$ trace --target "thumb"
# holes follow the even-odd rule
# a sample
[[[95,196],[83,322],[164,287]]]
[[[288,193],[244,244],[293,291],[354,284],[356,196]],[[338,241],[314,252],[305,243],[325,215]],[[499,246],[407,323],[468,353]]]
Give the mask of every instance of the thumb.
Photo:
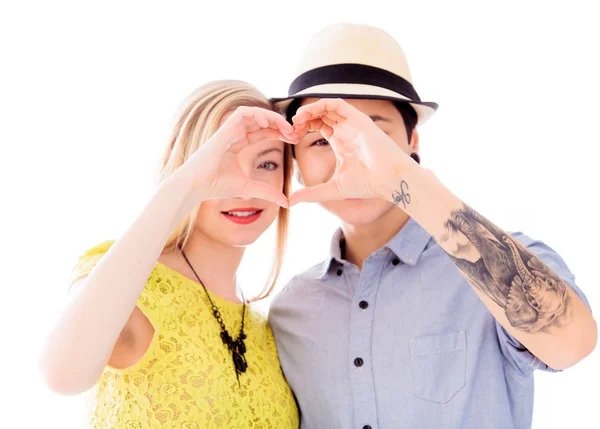
[[[291,195],[289,201],[291,207],[301,202],[315,202],[335,200],[340,200],[344,198],[339,191],[335,182],[331,181],[329,182],[312,187],[303,188],[295,192]]]
[[[274,202],[280,206],[285,208],[289,208],[289,202],[287,197],[278,189],[272,186],[268,185],[264,183],[253,181],[248,181],[244,189],[243,196],[246,197],[252,197]]]

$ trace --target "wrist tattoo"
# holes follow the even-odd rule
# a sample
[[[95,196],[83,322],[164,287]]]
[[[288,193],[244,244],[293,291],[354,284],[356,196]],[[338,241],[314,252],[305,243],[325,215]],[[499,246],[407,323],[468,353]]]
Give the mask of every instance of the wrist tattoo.
[[[394,204],[399,206],[401,202],[404,209],[411,201],[411,195],[407,192],[409,187],[406,181],[402,180],[400,184],[399,190],[392,193],[392,197]]]

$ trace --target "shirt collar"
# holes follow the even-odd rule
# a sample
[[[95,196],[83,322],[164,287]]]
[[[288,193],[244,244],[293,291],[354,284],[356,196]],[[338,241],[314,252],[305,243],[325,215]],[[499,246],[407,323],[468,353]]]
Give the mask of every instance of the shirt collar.
[[[404,263],[411,266],[416,266],[418,260],[432,238],[428,232],[419,225],[416,221],[411,218],[397,234],[384,246],[388,248]]]
[[[411,218],[402,228],[384,247],[390,249],[403,263],[411,266],[415,266],[423,252],[432,238],[418,223]],[[341,250],[342,240],[344,239],[342,229],[338,228],[333,235],[330,247],[330,253],[328,257],[321,265],[318,271],[317,278],[322,280],[330,270],[334,261],[342,265],[344,261],[341,256]]]
[[[327,258],[321,265],[318,271],[317,278],[319,279],[323,279],[330,269],[333,262],[335,261],[340,264],[342,264],[343,260],[341,256],[342,250],[341,252],[342,240],[344,239],[342,230],[339,227],[334,233],[331,240],[329,256]]]

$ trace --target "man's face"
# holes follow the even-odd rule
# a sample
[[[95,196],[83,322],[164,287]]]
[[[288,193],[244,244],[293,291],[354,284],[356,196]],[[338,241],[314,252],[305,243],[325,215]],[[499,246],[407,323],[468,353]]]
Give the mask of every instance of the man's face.
[[[304,185],[310,187],[327,182],[334,174],[336,167],[336,157],[328,143],[319,132],[310,132],[302,138],[295,148],[295,157]],[[347,102],[370,117],[397,145],[409,155],[414,152],[418,152],[418,135],[415,129],[409,143],[407,132],[401,115],[392,102],[385,100],[346,99]],[[320,203],[324,208],[339,218],[342,222],[356,226],[370,224],[382,216],[394,207],[392,203],[382,199],[348,199],[336,201],[326,201]],[[302,106],[319,100],[315,98],[303,99]]]

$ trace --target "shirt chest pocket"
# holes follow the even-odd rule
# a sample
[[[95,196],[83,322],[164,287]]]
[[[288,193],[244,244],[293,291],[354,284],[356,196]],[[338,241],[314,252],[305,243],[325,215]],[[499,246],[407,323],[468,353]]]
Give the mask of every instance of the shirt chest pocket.
[[[409,340],[410,352],[410,359],[413,383],[413,391],[416,396],[424,399],[440,403],[447,403],[465,386],[466,376],[466,340],[465,331],[416,337]]]

